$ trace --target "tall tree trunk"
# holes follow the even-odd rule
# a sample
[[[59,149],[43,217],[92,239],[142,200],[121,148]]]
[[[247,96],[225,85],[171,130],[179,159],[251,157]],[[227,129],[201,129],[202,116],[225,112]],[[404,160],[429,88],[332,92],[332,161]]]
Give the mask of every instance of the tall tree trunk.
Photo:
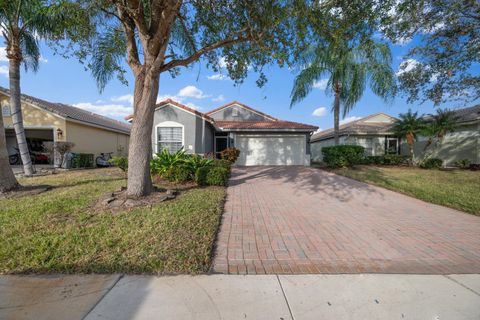
[[[339,128],[340,108],[340,101],[341,87],[342,86],[337,83],[335,86],[335,90],[334,111],[334,143],[335,145],[339,145]]]
[[[150,162],[152,154],[152,133],[154,110],[159,88],[159,82],[160,74],[151,75],[148,71],[146,76],[138,76],[135,82],[134,97],[134,116],[131,130],[129,146],[128,166],[128,177],[127,196],[132,197],[140,197],[148,195],[152,190],[152,184],[150,170]]]
[[[5,130],[3,121],[3,117],[0,113],[0,193],[8,191],[18,187],[18,183],[9,164],[8,153],[6,145]]]
[[[23,122],[20,92],[20,68],[21,54],[17,53],[18,54],[9,54],[9,69],[10,91],[10,106],[12,114],[12,119],[18,146],[23,164],[24,174],[27,176],[32,176],[34,172],[26,138]]]

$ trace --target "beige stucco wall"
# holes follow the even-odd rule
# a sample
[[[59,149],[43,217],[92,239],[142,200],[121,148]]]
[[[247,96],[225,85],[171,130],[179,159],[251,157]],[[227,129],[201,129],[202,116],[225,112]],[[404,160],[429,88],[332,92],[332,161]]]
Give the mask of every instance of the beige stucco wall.
[[[66,121],[61,117],[34,106],[27,103],[22,102],[22,110],[24,125],[27,128],[51,128],[56,131],[59,127],[65,134],[66,130]],[[12,120],[11,116],[3,116],[5,128],[13,128]],[[9,97],[0,93],[0,103],[2,107],[9,104]],[[66,137],[64,133],[63,137],[54,137],[59,141],[66,141]]]
[[[428,139],[425,137],[419,137],[417,142],[415,142],[414,147],[415,159],[418,161],[427,156],[437,158],[444,160],[444,165],[453,165],[456,160],[468,159],[473,163],[480,163],[480,122],[478,123],[464,126],[452,133],[446,134],[441,144],[431,146],[426,150],[424,150],[426,143]],[[407,155],[409,154],[408,144],[404,143],[401,146],[401,153]]]
[[[103,152],[113,152],[115,155],[119,154],[126,155],[128,152],[128,148],[129,136],[125,134],[108,131],[103,129],[85,125],[67,120],[67,141],[75,143],[75,146],[71,152],[84,153],[92,153],[96,156]]]

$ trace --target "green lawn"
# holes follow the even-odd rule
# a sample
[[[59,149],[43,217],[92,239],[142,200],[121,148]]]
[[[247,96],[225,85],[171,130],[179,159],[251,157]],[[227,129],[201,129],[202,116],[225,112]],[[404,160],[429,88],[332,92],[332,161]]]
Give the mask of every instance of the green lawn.
[[[458,170],[452,171],[430,170],[406,167],[387,167],[365,166],[360,166],[353,168],[334,169],[332,172],[345,176],[406,194],[422,200],[450,207],[480,216],[480,171],[463,171]]]
[[[225,188],[221,187],[195,188],[182,191],[176,199],[156,205],[151,208],[140,208],[114,215],[108,212],[94,212],[89,207],[102,195],[109,191],[113,191],[126,184],[125,180],[111,168],[94,170],[70,172],[60,174],[21,180],[23,185],[38,184],[47,184],[55,186],[52,190],[35,196],[0,200],[0,273],[47,273],[51,272],[76,273],[196,273],[208,271],[211,261],[211,253],[221,214],[225,195]]]

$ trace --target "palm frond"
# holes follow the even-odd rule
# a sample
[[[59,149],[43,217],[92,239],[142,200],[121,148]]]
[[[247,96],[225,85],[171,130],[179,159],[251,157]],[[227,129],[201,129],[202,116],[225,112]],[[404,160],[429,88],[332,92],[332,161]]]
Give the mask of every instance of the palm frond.
[[[40,58],[39,45],[37,40],[33,34],[24,31],[22,32],[20,41],[23,58],[23,64],[27,72],[30,69],[34,71],[34,72],[38,71]]]

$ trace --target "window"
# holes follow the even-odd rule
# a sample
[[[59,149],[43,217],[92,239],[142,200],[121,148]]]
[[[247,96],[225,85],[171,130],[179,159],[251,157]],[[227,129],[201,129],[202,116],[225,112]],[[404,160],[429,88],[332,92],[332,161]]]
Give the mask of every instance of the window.
[[[2,110],[2,116],[11,116],[11,113],[9,105],[5,103],[3,103],[1,108]]]
[[[183,148],[183,127],[157,127],[157,152],[159,152],[166,148],[170,152],[175,152]]]
[[[386,148],[385,153],[388,154],[397,154],[398,152],[398,139],[396,138],[386,137]]]

